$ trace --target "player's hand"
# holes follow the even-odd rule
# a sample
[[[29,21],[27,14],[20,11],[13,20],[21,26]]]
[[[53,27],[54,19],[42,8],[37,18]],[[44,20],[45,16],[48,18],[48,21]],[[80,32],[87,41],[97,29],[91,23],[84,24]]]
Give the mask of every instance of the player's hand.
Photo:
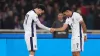
[[[84,41],[87,41],[87,36],[84,36]]]
[[[53,28],[51,28],[50,31],[52,33],[56,30]]]

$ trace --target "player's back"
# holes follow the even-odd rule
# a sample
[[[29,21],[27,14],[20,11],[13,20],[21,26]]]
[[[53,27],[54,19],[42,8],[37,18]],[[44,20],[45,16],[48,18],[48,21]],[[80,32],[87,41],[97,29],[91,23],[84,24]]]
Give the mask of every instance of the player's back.
[[[24,26],[24,31],[25,31],[25,33],[31,33],[32,31],[34,31],[34,28],[36,28],[34,25],[36,24],[34,23],[34,18],[37,17],[36,13],[33,10],[31,10],[25,15],[25,19],[23,25]],[[33,24],[34,24],[34,25]],[[33,28],[34,27],[34,28]]]

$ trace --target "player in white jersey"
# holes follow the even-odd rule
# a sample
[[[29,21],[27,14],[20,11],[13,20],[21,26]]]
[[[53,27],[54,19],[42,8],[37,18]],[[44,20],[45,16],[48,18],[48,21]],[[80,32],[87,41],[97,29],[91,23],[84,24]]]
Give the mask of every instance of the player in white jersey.
[[[71,48],[73,56],[80,56],[80,51],[83,51],[84,41],[85,40],[87,39],[86,34],[86,26],[81,15],[80,14],[76,12],[72,12],[70,8],[66,7],[64,7],[62,11],[64,15],[65,14],[67,17],[66,21],[63,26],[64,27],[58,28],[54,29],[56,28],[51,28],[56,30],[53,30],[56,31],[64,31],[67,27],[68,29],[68,26],[69,24],[72,30],[72,34],[71,43]],[[52,31],[52,32],[53,32],[53,31]]]
[[[30,56],[34,56],[34,53],[37,49],[37,42],[36,29],[36,25],[39,27],[47,30],[50,31],[50,28],[46,27],[40,23],[39,18],[38,20],[38,15],[42,15],[40,14],[44,13],[45,9],[45,6],[41,4],[39,5],[35,8],[34,9],[29,11],[25,16],[25,19],[23,24],[25,33],[25,39],[28,51],[30,52]]]

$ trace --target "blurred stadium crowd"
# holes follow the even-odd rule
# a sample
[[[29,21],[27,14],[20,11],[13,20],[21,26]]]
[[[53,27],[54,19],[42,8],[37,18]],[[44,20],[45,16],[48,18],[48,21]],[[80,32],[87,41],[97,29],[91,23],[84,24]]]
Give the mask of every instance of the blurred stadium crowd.
[[[39,21],[40,19],[41,23],[48,27],[51,27],[54,21],[55,19],[56,21],[57,15],[60,11],[63,6],[69,6],[72,10],[80,13],[83,17],[88,29],[99,29],[100,31],[100,24],[99,26],[100,22],[100,0],[0,0],[0,29],[23,29],[23,23],[24,17],[27,12],[33,8],[38,4],[44,4],[46,6],[46,10],[48,10],[41,16],[39,16]]]

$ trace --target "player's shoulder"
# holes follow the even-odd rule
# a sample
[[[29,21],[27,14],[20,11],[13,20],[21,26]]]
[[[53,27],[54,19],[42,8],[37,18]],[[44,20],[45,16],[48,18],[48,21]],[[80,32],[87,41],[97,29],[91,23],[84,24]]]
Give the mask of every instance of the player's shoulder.
[[[74,14],[74,16],[82,16],[77,12],[73,12]]]
[[[26,13],[33,17],[37,17],[37,14],[32,10],[31,10]]]
[[[66,17],[65,21],[69,21],[70,20],[69,17]]]

